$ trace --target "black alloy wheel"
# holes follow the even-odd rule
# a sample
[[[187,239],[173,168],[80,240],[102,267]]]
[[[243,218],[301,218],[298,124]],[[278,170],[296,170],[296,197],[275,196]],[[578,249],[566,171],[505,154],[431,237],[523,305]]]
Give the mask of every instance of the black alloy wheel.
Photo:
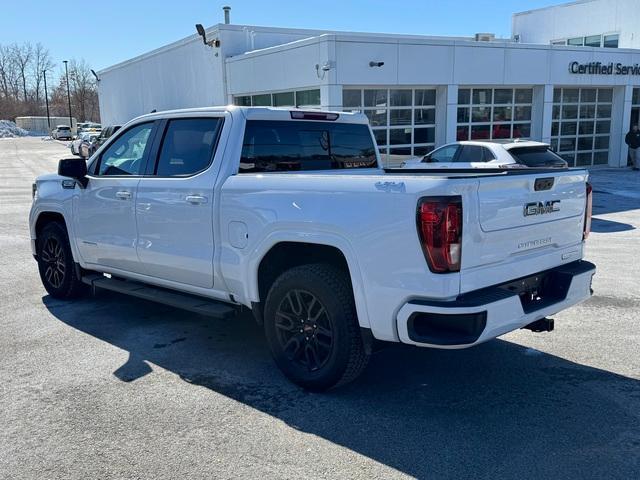
[[[316,263],[296,266],[282,273],[273,283],[266,298],[264,309],[264,325],[266,338],[276,365],[290,381],[312,391],[323,391],[352,381],[365,369],[371,350],[366,348],[359,325],[348,271],[329,264]]]
[[[323,367],[329,358],[333,344],[333,328],[325,307],[314,294],[304,290],[295,289],[290,291],[282,300],[276,312],[275,326],[278,340],[288,360],[302,366],[311,372],[316,371]]]
[[[62,246],[57,238],[53,237],[49,237],[44,244],[40,254],[41,259],[44,264],[44,276],[46,280],[53,288],[58,289],[63,285],[65,278],[66,272],[65,257],[65,253]]]
[[[52,221],[44,226],[38,233],[37,244],[39,274],[44,287],[51,296],[61,299],[66,299],[78,297],[88,292],[88,286],[83,283],[79,277],[79,271],[76,267],[64,224],[56,221]]]

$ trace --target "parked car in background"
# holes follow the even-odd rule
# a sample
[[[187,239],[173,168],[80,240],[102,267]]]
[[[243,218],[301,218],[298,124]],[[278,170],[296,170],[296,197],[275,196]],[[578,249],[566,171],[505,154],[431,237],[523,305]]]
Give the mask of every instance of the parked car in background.
[[[102,128],[101,124],[93,122],[81,122],[83,123],[78,123],[77,126],[76,133],[77,131],[76,138],[78,138],[79,137],[81,133],[90,132],[100,132]]]
[[[449,168],[505,168],[540,167],[567,168],[567,162],[550,150],[549,144],[533,141],[529,141],[516,139],[504,141],[461,141],[445,145],[432,151],[423,157],[407,160],[402,164],[402,168],[410,169]]]
[[[78,150],[78,155],[83,158],[89,158],[97,149],[96,144],[99,136],[101,132],[95,132],[87,131],[89,132],[84,132],[84,136],[79,145]]]
[[[69,145],[71,153],[74,155],[80,156],[84,158],[88,158],[88,155],[83,155],[81,146],[86,143],[88,145],[95,142],[100,132],[84,131],[77,136]],[[86,152],[88,152],[88,147],[85,147]]]
[[[87,158],[93,154],[102,144],[116,132],[120,129],[121,125],[111,125],[102,129],[96,139],[92,144],[87,146],[87,152],[89,154],[84,157]]]
[[[80,152],[79,148],[81,143],[84,138],[88,136],[88,132],[82,132],[80,131],[81,127],[79,125],[78,127],[79,132],[76,137],[69,145],[70,150],[73,155],[75,155],[79,156]]]
[[[58,140],[72,140],[72,132],[70,127],[65,125],[58,125],[51,133],[51,138]]]
[[[89,124],[88,122],[80,122],[82,123],[77,123],[76,128],[76,138],[82,133]]]

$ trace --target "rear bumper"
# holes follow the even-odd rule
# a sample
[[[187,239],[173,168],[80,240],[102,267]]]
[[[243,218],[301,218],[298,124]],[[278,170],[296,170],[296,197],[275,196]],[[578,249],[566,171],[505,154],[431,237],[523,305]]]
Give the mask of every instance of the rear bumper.
[[[535,321],[557,313],[589,298],[592,294],[591,283],[595,270],[595,265],[585,261],[577,261],[523,278],[461,295],[454,301],[437,301],[416,299],[406,303],[399,311],[396,319],[399,337],[402,342],[415,345],[446,349],[470,347],[523,327]]]

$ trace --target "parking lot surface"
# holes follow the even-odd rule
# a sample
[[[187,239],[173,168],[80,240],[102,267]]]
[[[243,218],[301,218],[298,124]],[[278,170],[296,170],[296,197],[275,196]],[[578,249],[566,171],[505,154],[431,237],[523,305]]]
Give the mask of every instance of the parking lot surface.
[[[593,299],[556,316],[556,331],[542,335],[523,330],[465,351],[440,351],[392,345],[375,353],[367,370],[354,384],[326,394],[309,394],[288,383],[272,363],[260,330],[248,314],[231,321],[219,321],[124,296],[100,292],[94,297],[66,303],[49,297],[41,286],[30,250],[27,218],[31,200],[31,184],[36,175],[56,170],[57,160],[69,154],[60,142],[25,138],[0,140],[0,440],[0,478],[457,478],[640,478],[640,171],[604,169],[593,172],[595,215],[586,258],[597,264]]]

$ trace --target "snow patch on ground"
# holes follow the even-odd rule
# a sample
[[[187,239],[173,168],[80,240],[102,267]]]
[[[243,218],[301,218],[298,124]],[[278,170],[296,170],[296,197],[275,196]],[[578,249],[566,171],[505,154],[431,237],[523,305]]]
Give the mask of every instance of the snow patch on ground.
[[[27,131],[17,126],[14,122],[7,120],[0,120],[0,138],[11,138],[20,137],[28,135]]]

